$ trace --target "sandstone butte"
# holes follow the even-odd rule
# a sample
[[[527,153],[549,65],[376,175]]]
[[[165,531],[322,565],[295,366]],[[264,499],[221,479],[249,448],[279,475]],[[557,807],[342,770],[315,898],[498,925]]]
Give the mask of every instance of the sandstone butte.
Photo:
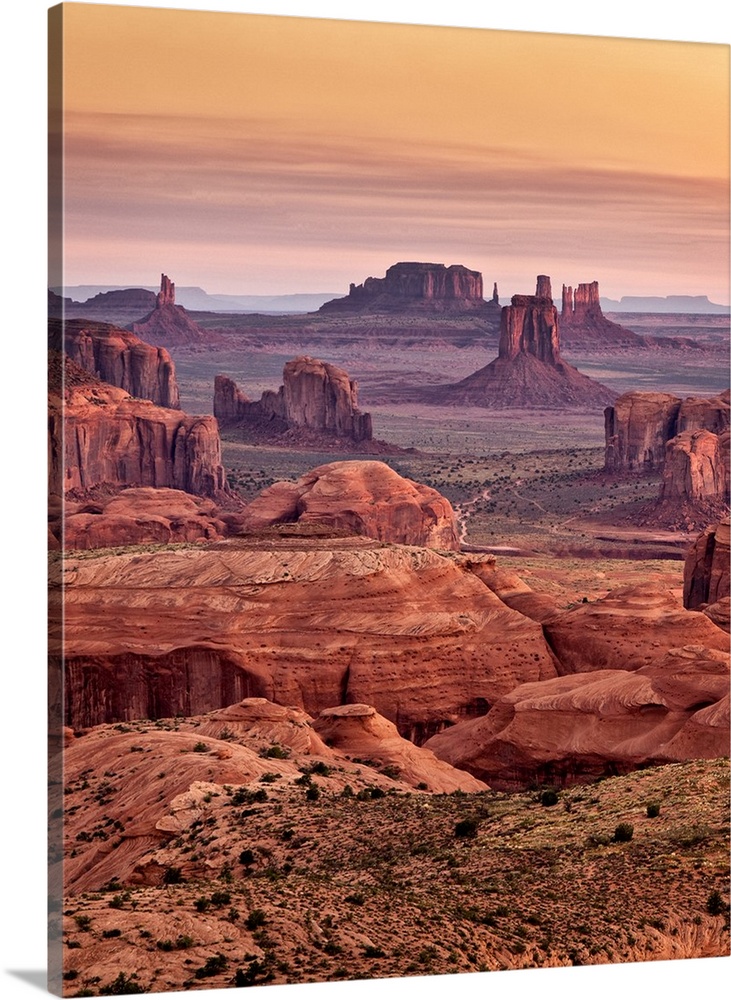
[[[642,471],[660,469],[664,466],[670,441],[678,435],[685,433],[690,434],[704,430],[718,436],[730,428],[731,394],[728,390],[718,396],[682,398],[668,393],[634,391],[624,394],[605,410],[605,469],[612,471]]]
[[[447,724],[487,710],[497,697],[524,682],[556,677],[556,663],[539,624],[508,608],[472,571],[476,558],[358,538],[271,538],[234,539],[202,546],[156,552],[147,559],[134,552],[65,560],[63,585],[66,717],[74,728],[132,719],[201,714],[251,696],[300,707],[312,715],[345,703],[371,704],[404,735],[418,743]],[[53,651],[59,651],[60,636],[54,636]]]
[[[225,495],[228,490],[221,458],[218,426],[214,416],[189,416],[182,412],[158,406],[148,400],[132,398],[126,391],[99,381],[68,359],[64,360],[52,353],[49,368],[49,483],[51,494],[92,488],[100,484],[169,487],[207,496]]]
[[[575,344],[614,347],[635,347],[648,346],[658,338],[643,337],[605,317],[601,308],[598,281],[587,283],[580,283],[575,289],[564,284],[562,290],[561,325],[563,342],[567,345]],[[666,341],[664,346],[668,346],[670,342]]]
[[[481,273],[459,265],[450,265],[414,262],[399,262],[388,268],[384,278],[369,277],[360,285],[351,283],[348,295],[324,303],[318,311],[322,313],[452,313],[471,313],[498,309],[496,287],[491,302],[486,302],[483,297],[483,281]]]
[[[110,324],[79,319],[61,320],[50,319],[49,324],[49,346],[56,350],[63,350],[70,359],[82,368],[102,381],[126,390],[131,396],[150,400],[160,406],[180,410],[179,394],[173,361],[165,348],[151,346],[132,333]]]
[[[253,402],[241,392],[235,382],[224,375],[217,375],[214,384],[214,414],[222,426],[244,422],[272,427],[275,431],[284,431],[293,427],[304,428],[357,442],[372,440],[372,424],[370,414],[361,412],[357,400],[357,385],[344,370],[336,366],[308,356],[299,356],[285,364],[283,372],[283,384],[277,392],[266,391],[259,401]]]
[[[611,668],[522,685],[500,699],[485,717],[466,721],[432,737],[425,745],[440,757],[488,782],[492,787],[505,790],[520,788],[531,782],[558,786],[591,781],[612,774],[626,773],[640,766],[727,756],[729,736],[729,651],[689,645],[657,653],[652,661],[634,671]]]
[[[499,353],[496,359],[458,383],[432,387],[424,391],[424,401],[451,405],[455,404],[511,408],[530,407],[571,408],[592,408],[606,405],[614,400],[616,393],[585,375],[563,360],[560,353],[559,318],[552,298],[550,278],[539,274],[535,295],[513,295],[510,306],[503,307],[501,314]]]
[[[328,792],[339,793],[349,784],[355,791],[368,786],[403,792],[426,784],[430,793],[475,792],[488,788],[481,780],[455,768],[399,736],[394,727],[367,705],[347,706],[349,712],[339,720],[331,715],[315,720],[299,708],[277,705],[261,698],[249,698],[217,711],[160,726],[148,723],[143,737],[137,728],[127,732],[105,726],[96,727],[79,738],[67,735],[64,780],[67,785],[84,782],[81,775],[114,770],[114,797],[104,811],[122,826],[122,849],[111,850],[109,842],[83,838],[91,823],[87,809],[67,813],[65,834],[76,846],[76,852],[64,862],[65,890],[69,893],[92,891],[114,878],[135,885],[162,885],[165,868],[165,845],[208,815],[207,801],[223,793],[223,786],[240,788],[276,771],[277,781],[266,786],[270,792],[285,787],[292,791],[304,768],[320,766]],[[211,876],[211,866],[188,855],[181,874],[186,880]],[[133,750],[144,742],[144,772],[154,776],[151,782],[141,780],[142,758]],[[361,750],[373,758],[369,763],[350,761]],[[317,730],[323,729],[334,744],[328,745]],[[265,756],[274,747],[279,748],[276,758]]]
[[[175,286],[166,275],[161,274],[161,288],[157,295],[155,308],[140,320],[131,324],[131,331],[150,343],[170,347],[183,347],[208,346],[216,341],[215,336],[203,330],[190,317],[184,307],[175,304]]]
[[[449,501],[434,489],[404,478],[381,461],[353,460],[333,463],[315,468],[294,482],[278,482],[266,489],[245,508],[242,519],[243,530],[254,532],[278,523],[319,524],[388,542],[432,547],[444,550],[458,550],[459,544],[456,518]]]

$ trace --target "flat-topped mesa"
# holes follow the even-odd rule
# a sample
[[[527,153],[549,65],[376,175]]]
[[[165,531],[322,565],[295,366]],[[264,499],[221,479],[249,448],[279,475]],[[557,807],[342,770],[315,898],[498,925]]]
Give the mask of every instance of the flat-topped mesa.
[[[499,348],[499,358],[514,359],[520,354],[529,354],[548,364],[554,364],[560,359],[558,322],[557,311],[552,301],[550,277],[539,274],[537,281],[536,296],[514,295],[511,300],[511,305],[503,308],[501,315],[501,324]]]
[[[727,391],[717,396],[681,398],[672,394],[655,392],[632,392],[623,394],[610,406],[605,409],[605,468],[610,471],[650,471],[662,469],[665,465],[669,442],[678,435],[706,430],[717,436],[730,427],[730,395]]]
[[[297,427],[358,442],[372,440],[372,425],[370,413],[361,412],[357,405],[357,383],[349,378],[346,372],[336,366],[308,356],[300,356],[285,364],[283,372],[283,384],[277,392],[265,392],[259,401],[254,402],[241,392],[234,381],[224,375],[216,376],[214,387],[214,414],[223,426],[241,422],[257,423],[276,422],[282,431]]]
[[[132,333],[111,324],[77,319],[60,320],[51,318],[48,324],[49,347],[58,350],[64,350],[68,357],[86,371],[107,383],[123,389],[136,398],[148,399],[160,406],[180,410],[179,393],[173,361],[166,349],[148,344]]]
[[[400,262],[389,267],[384,278],[368,277],[361,285],[351,283],[348,295],[325,303],[320,307],[320,312],[406,312],[415,310],[423,312],[471,312],[491,307],[494,303],[486,303],[483,297],[483,280],[480,272],[469,269],[462,265],[450,265],[414,262]]]

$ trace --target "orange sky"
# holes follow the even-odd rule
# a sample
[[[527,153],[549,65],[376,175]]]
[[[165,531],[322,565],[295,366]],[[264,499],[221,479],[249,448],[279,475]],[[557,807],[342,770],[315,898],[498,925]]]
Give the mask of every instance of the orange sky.
[[[65,4],[66,212],[66,283],[154,284],[163,269],[180,285],[196,284],[212,292],[266,293],[340,290],[403,259],[464,263],[498,283],[502,296],[531,289],[536,273],[551,273],[555,283],[599,280],[602,294],[708,294],[712,300],[728,302],[729,48],[725,45],[659,42],[73,4]]]

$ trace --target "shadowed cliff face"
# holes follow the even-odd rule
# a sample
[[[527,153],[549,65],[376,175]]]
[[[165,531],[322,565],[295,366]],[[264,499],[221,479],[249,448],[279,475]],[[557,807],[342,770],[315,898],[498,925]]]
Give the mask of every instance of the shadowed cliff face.
[[[258,402],[251,401],[238,388],[233,380],[224,375],[216,376],[214,387],[214,414],[222,424],[231,424],[243,421],[255,425],[273,422],[279,431],[298,427],[358,442],[372,440],[372,426],[370,414],[361,412],[357,404],[357,385],[344,370],[336,366],[308,356],[300,356],[287,363],[283,371],[283,384],[277,392],[266,391]]]
[[[684,567],[684,589],[683,598],[684,606],[690,609],[713,604],[729,598],[730,590],[729,578],[730,572],[730,523],[728,517],[717,524],[706,528],[698,537],[689,551]]]
[[[368,277],[361,285],[351,284],[348,296],[324,303],[320,308],[320,312],[400,312],[411,311],[438,312],[471,312],[489,307],[483,298],[483,286],[482,275],[463,266],[412,262],[400,262],[390,267],[383,278]]]

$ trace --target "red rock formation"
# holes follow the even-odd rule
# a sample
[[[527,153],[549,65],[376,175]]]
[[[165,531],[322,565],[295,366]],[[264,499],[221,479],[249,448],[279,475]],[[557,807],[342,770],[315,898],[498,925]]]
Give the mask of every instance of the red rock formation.
[[[212,710],[252,696],[303,708],[313,716],[326,708],[352,702],[372,705],[406,736],[418,742],[447,724],[485,711],[501,695],[523,682],[556,676],[555,664],[539,624],[507,608],[467,567],[459,555],[357,539],[282,538],[231,539],[208,546],[148,553],[107,554],[67,563],[64,593],[67,721],[76,727],[126,719],[166,717]]]
[[[566,346],[580,344],[584,346],[645,347],[658,338],[640,336],[605,317],[601,308],[598,281],[588,283],[580,283],[574,290],[571,286],[563,285],[561,320],[562,338]]]
[[[132,333],[109,324],[72,318],[62,323],[57,320],[49,320],[49,342],[58,349],[63,349],[70,358],[81,367],[105,382],[123,389],[133,396],[149,400],[161,406],[176,409],[180,408],[179,394],[174,365],[166,349],[149,345]]]
[[[386,464],[378,461],[344,461],[318,467],[294,482],[279,482],[266,489],[248,505],[243,514],[243,530],[257,531],[277,523],[319,524],[388,542],[450,550],[460,549],[456,519],[450,503],[434,489],[401,477]]]
[[[729,494],[729,430],[720,435],[705,430],[684,431],[673,438],[667,444],[660,497],[660,501],[697,500],[720,500],[728,504]]]
[[[486,308],[488,304],[483,299],[482,275],[461,265],[451,265],[409,262],[401,262],[389,267],[384,278],[368,277],[362,285],[351,284],[348,296],[324,303],[320,308],[319,312],[400,312],[414,310],[425,312],[470,312]]]
[[[225,537],[240,526],[240,515],[220,511],[212,501],[174,489],[142,487],[125,489],[117,495],[96,501],[78,502],[66,501],[62,518],[60,510],[50,525],[55,539],[62,540],[64,549],[87,549],[137,544],[208,541]]]
[[[558,672],[564,674],[616,669],[634,671],[652,662],[664,652],[686,645],[701,645],[709,649],[728,650],[728,637],[701,612],[686,611],[671,592],[647,585],[613,590],[603,599],[579,605],[570,610],[543,621],[544,632],[559,663]]]
[[[459,724],[431,738],[425,745],[442,759],[475,775],[498,789],[512,790],[536,784],[570,785],[636,769],[643,766],[701,758],[711,759],[728,755],[729,727],[728,693],[729,653],[692,646],[668,651],[634,673],[615,668],[523,685],[500,699],[486,716]]]
[[[209,346],[219,339],[201,329],[189,316],[183,307],[175,304],[175,286],[164,273],[161,277],[161,291],[157,294],[155,308],[140,320],[131,325],[132,331],[151,344],[167,346]]]
[[[361,704],[348,704],[323,710],[314,723],[314,728],[327,745],[352,758],[371,761],[375,767],[385,768],[401,781],[413,787],[426,785],[429,791],[448,794],[457,791],[470,793],[487,790],[487,786],[464,771],[460,771],[440,760],[430,751],[418,747],[400,736],[395,725],[377,713],[373,706]]]
[[[57,483],[65,492],[74,489],[84,490],[99,484],[171,487],[191,493],[212,496],[228,491],[220,455],[220,441],[217,422],[213,416],[189,416],[181,412],[160,407],[147,400],[134,399],[123,390],[95,380],[69,360],[63,388],[56,386],[49,398],[49,479],[53,489]],[[81,370],[83,379],[76,375]]]
[[[283,384],[277,393],[265,392],[259,402],[250,401],[227,376],[216,376],[214,387],[214,414],[224,425],[244,421],[254,423],[268,423],[274,420],[279,422],[281,430],[298,427],[358,442],[372,440],[372,426],[370,414],[361,412],[357,405],[357,384],[349,378],[345,371],[335,366],[307,356],[300,356],[284,365]]]
[[[697,538],[689,552],[684,565],[684,578],[683,601],[685,607],[691,609],[715,604],[730,595],[729,579],[731,554],[730,547],[730,521],[727,517],[717,524],[706,528]]]
[[[706,430],[718,435],[729,427],[730,396],[728,391],[716,397],[689,397],[685,399],[666,393],[644,392],[630,392],[619,397],[614,404],[605,410],[605,468],[613,471],[662,469],[666,460],[668,443],[677,435],[683,432]]]
[[[602,406],[616,397],[613,391],[584,375],[561,359],[558,316],[552,300],[550,278],[539,274],[535,296],[513,295],[510,306],[502,308],[498,359],[454,385],[438,386],[424,391],[424,401],[448,404],[507,407],[542,407],[561,408]]]

